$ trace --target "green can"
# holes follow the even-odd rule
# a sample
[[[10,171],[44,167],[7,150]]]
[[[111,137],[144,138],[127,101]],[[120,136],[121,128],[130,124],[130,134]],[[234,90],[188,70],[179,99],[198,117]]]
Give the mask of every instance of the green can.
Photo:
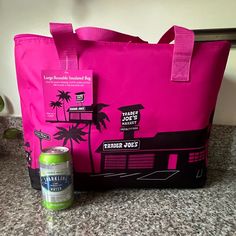
[[[43,149],[41,153],[39,158],[40,168],[40,176],[42,195],[42,204],[45,208],[53,210],[61,210],[70,207],[73,203],[74,198],[73,183],[72,161],[69,149],[65,147],[48,147],[50,148]]]

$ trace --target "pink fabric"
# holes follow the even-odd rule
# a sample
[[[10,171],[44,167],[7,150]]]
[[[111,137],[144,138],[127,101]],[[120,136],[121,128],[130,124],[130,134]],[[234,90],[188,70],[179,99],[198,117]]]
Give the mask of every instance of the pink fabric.
[[[188,33],[182,37],[182,33],[175,34],[175,45],[164,43],[158,44],[136,43],[120,40],[123,42],[96,41],[96,35],[90,37],[89,33],[82,38],[80,29],[76,32],[82,39],[76,38],[78,62],[79,70],[93,70],[95,83],[94,92],[95,104],[106,104],[101,111],[107,115],[110,121],[105,120],[106,129],[102,124],[100,132],[94,123],[91,127],[79,124],[80,128],[87,133],[91,130],[91,148],[96,173],[100,172],[101,154],[96,151],[104,140],[123,140],[124,132],[120,131],[121,121],[121,112],[118,108],[135,104],[140,104],[144,107],[140,111],[139,130],[134,132],[134,138],[154,137],[158,132],[170,132],[202,129],[208,126],[210,117],[214,110],[230,47],[229,42],[217,42],[195,43],[193,48],[193,33],[185,29],[175,27],[176,31]],[[50,140],[42,140],[43,148],[55,145],[59,146],[63,145],[63,140],[57,140],[54,135],[58,130],[58,126],[68,129],[72,127],[73,123],[45,123],[43,102],[44,96],[42,86],[41,71],[44,70],[65,68],[65,59],[68,54],[63,54],[63,48],[71,53],[70,68],[75,67],[74,46],[68,48],[68,41],[74,45],[75,37],[69,31],[67,40],[60,40],[66,36],[53,33],[54,39],[37,35],[19,35],[15,37],[15,56],[18,85],[21,101],[25,142],[29,142],[32,158],[31,168],[39,168],[38,158],[40,153],[40,139],[33,133],[37,130],[50,134]],[[91,172],[88,146],[89,135],[83,135],[85,141],[73,142],[73,158],[76,171],[83,172]],[[183,74],[183,79],[178,76],[176,78],[185,82],[176,82],[173,76],[176,72],[173,68],[173,60],[179,60],[183,56],[186,63]],[[55,39],[55,35],[59,36],[59,42]],[[70,141],[66,145],[70,148]]]

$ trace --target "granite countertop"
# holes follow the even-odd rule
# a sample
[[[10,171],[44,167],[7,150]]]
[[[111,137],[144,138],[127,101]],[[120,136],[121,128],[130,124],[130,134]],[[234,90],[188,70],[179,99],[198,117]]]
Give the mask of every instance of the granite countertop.
[[[208,178],[206,187],[199,189],[120,189],[103,192],[83,192],[76,194],[75,204],[69,209],[56,212],[44,209],[41,205],[41,192],[31,188],[25,161],[23,157],[22,140],[0,140],[0,174],[1,178],[0,185],[0,236],[29,235],[41,236],[48,235],[80,235],[88,236],[97,235],[111,236],[116,235],[146,235],[150,236],[155,235],[183,235],[230,236],[236,235],[236,186],[235,182],[236,174],[236,126],[214,126],[211,135],[209,151],[210,156]],[[8,126],[21,127],[21,118],[2,118],[0,130]]]
[[[0,156],[0,174],[1,178],[0,193],[0,235],[84,235],[88,236],[93,235],[215,235],[236,235],[236,186],[235,184],[236,170],[209,170],[208,176],[209,176],[206,187],[201,189],[164,189],[160,190],[156,189],[131,189],[127,190],[121,189],[104,192],[83,192],[76,195],[76,201],[72,208],[63,211],[55,212],[49,210],[43,209],[40,203],[41,199],[41,192],[33,189],[30,187],[28,175],[24,159],[16,155],[6,156]]]

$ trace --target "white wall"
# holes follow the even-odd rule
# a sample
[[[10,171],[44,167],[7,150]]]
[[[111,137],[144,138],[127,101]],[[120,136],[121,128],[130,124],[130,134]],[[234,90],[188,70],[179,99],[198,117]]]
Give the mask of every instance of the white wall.
[[[236,0],[198,0],[194,1],[186,0],[89,0],[0,0],[0,93],[6,95],[12,105],[8,107],[7,113],[11,115],[20,116],[20,111],[19,98],[16,83],[13,52],[13,35],[20,33],[32,33],[49,35],[48,22],[72,22],[75,27],[89,25],[115,29],[115,30],[137,35],[151,42],[156,42],[161,35],[173,24],[181,25],[190,28],[207,28],[236,27]],[[236,125],[236,74],[235,70],[236,56],[236,49],[231,49],[230,57],[219,97],[215,118],[215,123],[222,124],[232,124]]]

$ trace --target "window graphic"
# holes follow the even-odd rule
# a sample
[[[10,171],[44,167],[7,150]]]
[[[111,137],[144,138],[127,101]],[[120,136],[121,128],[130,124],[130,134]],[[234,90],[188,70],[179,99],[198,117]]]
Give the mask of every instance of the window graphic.
[[[154,166],[154,159],[155,155],[153,154],[137,154],[135,155],[129,155],[128,162],[128,169],[152,169]]]
[[[105,158],[104,169],[109,170],[113,170],[118,169],[122,170],[129,169],[135,170],[136,169],[152,169],[154,166],[154,161],[155,155],[153,154],[132,154],[128,155],[107,155]]]
[[[191,153],[189,154],[189,158],[188,162],[191,163],[192,163],[204,160],[206,156],[206,151],[199,151],[201,152],[197,152]]]
[[[108,170],[121,169],[125,169],[126,167],[126,157],[127,159],[126,155],[107,155],[105,159],[104,168],[104,169]]]

